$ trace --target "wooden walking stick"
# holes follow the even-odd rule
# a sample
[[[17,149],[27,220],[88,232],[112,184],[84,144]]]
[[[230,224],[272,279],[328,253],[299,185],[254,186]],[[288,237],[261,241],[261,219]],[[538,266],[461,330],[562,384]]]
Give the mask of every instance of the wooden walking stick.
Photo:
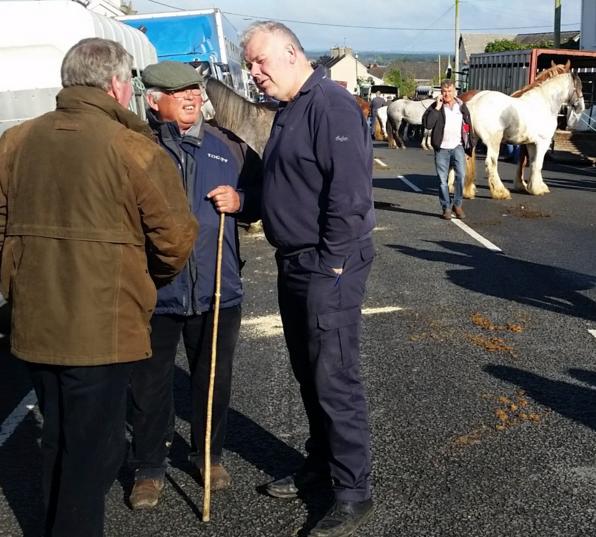
[[[220,215],[216,266],[215,297],[212,336],[210,375],[208,394],[206,424],[205,436],[203,481],[204,479],[204,492],[202,522],[208,522],[210,519],[211,476],[211,442],[212,412],[214,388],[216,368],[219,311],[221,291],[221,274],[225,213],[221,212]]]

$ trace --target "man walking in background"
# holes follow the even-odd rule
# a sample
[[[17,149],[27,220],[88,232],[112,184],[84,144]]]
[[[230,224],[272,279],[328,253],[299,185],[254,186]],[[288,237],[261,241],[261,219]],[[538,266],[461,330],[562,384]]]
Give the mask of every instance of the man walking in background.
[[[67,51],[61,70],[63,88],[57,96],[57,110],[7,130],[0,140],[0,207],[1,291],[12,307],[11,349],[14,355],[28,363],[43,419],[41,446],[43,470],[42,481],[46,537],[102,537],[104,520],[104,496],[118,472],[124,457],[126,394],[132,363],[150,357],[149,321],[155,305],[156,284],[168,281],[183,267],[195,240],[196,222],[189,212],[176,170],[166,153],[151,140],[151,131],[127,108],[132,94],[131,75],[132,58],[121,45],[108,39],[84,39]]]
[[[292,498],[309,488],[333,485],[335,504],[309,534],[313,537],[343,537],[352,534],[372,512],[368,413],[361,376],[359,355],[361,310],[366,281],[375,254],[371,236],[375,223],[372,195],[372,145],[367,124],[353,97],[340,86],[326,77],[322,67],[313,70],[296,35],[280,22],[268,21],[254,23],[246,32],[242,41],[246,63],[258,87],[267,95],[281,101],[265,151],[262,208],[263,226],[267,239],[275,247],[278,270],[278,297],[285,337],[294,374],[298,381],[309,424],[310,436],[306,444],[307,460],[296,473],[268,484],[267,491],[273,497]]]
[[[470,114],[465,104],[456,97],[456,90],[452,80],[446,79],[441,84],[441,93],[436,100],[425,112],[422,119],[423,124],[426,129],[432,129],[431,138],[431,144],[435,151],[435,164],[440,183],[439,188],[439,198],[442,210],[442,219],[451,220],[453,211],[458,219],[465,219],[463,208],[463,186],[466,164],[464,146],[471,152],[473,146],[472,139]],[[453,200],[450,197],[448,182],[449,168],[454,168],[455,180]]]

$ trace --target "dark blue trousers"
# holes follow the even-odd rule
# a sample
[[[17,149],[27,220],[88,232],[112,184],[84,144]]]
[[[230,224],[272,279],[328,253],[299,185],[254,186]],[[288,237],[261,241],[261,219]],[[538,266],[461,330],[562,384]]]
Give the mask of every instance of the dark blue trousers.
[[[123,460],[125,451],[125,427],[126,393],[131,367],[130,363],[83,367],[69,367],[28,363],[43,419],[41,449],[43,470],[42,475],[42,489],[45,512],[45,536],[50,537],[71,537],[75,536],[98,537],[103,536],[105,501],[104,496],[116,477]]]
[[[203,464],[207,401],[210,371],[213,318],[213,311],[188,317],[176,315],[153,315],[151,322],[152,357],[135,365],[131,379],[131,423],[133,427],[133,445],[131,464],[137,469],[136,479],[153,478],[163,479],[166,467],[165,462],[174,431],[173,380],[177,347],[182,335],[189,365],[191,390],[191,458],[199,467]],[[241,318],[241,306],[220,309],[217,348],[216,375],[213,400],[211,456],[213,464],[219,463],[222,456],[231,391],[233,357],[239,333]]]
[[[370,440],[367,408],[364,389],[361,379],[359,346],[360,342],[361,310],[366,282],[374,256],[374,247],[370,238],[355,243],[352,253],[346,261],[341,277],[337,278],[330,268],[321,264],[317,250],[313,248],[296,254],[284,255],[277,252],[279,305],[292,368],[299,385],[309,424],[310,437],[306,443],[307,457],[306,465],[313,469],[329,470],[337,500],[360,501],[370,498]]]

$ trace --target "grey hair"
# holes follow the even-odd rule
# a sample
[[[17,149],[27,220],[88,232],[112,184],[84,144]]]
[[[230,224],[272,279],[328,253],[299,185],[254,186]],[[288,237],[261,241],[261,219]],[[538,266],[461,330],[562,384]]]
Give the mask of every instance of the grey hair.
[[[107,91],[114,76],[123,83],[131,79],[133,58],[120,44],[114,41],[100,38],[86,38],[74,45],[65,55],[61,68],[62,87],[81,86],[96,87]]]
[[[243,50],[248,43],[254,36],[255,34],[260,32],[271,33],[277,32],[282,34],[300,51],[304,53],[304,50],[298,38],[294,32],[282,23],[275,21],[270,20],[266,21],[257,21],[253,23],[246,29],[242,35],[240,45]]]
[[[453,86],[455,86],[454,81],[451,79],[445,79],[441,82],[440,86],[441,88],[445,88]]]
[[[163,94],[163,91],[158,88],[151,87],[146,89],[146,94],[152,96],[154,101],[157,103]]]

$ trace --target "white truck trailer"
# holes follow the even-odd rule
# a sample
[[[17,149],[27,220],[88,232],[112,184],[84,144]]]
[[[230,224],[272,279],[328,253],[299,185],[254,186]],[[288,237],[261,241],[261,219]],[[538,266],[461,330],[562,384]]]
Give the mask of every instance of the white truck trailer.
[[[155,49],[143,33],[114,19],[92,12],[76,2],[65,0],[29,0],[25,1],[0,1],[0,110],[0,133],[10,127],[55,108],[55,96],[61,88],[60,67],[65,54],[79,40],[89,37],[100,37],[118,41],[134,57],[133,75],[138,75],[145,66],[158,60]],[[139,85],[135,89],[135,97],[131,102],[131,109],[141,115],[145,112],[143,98]]]

